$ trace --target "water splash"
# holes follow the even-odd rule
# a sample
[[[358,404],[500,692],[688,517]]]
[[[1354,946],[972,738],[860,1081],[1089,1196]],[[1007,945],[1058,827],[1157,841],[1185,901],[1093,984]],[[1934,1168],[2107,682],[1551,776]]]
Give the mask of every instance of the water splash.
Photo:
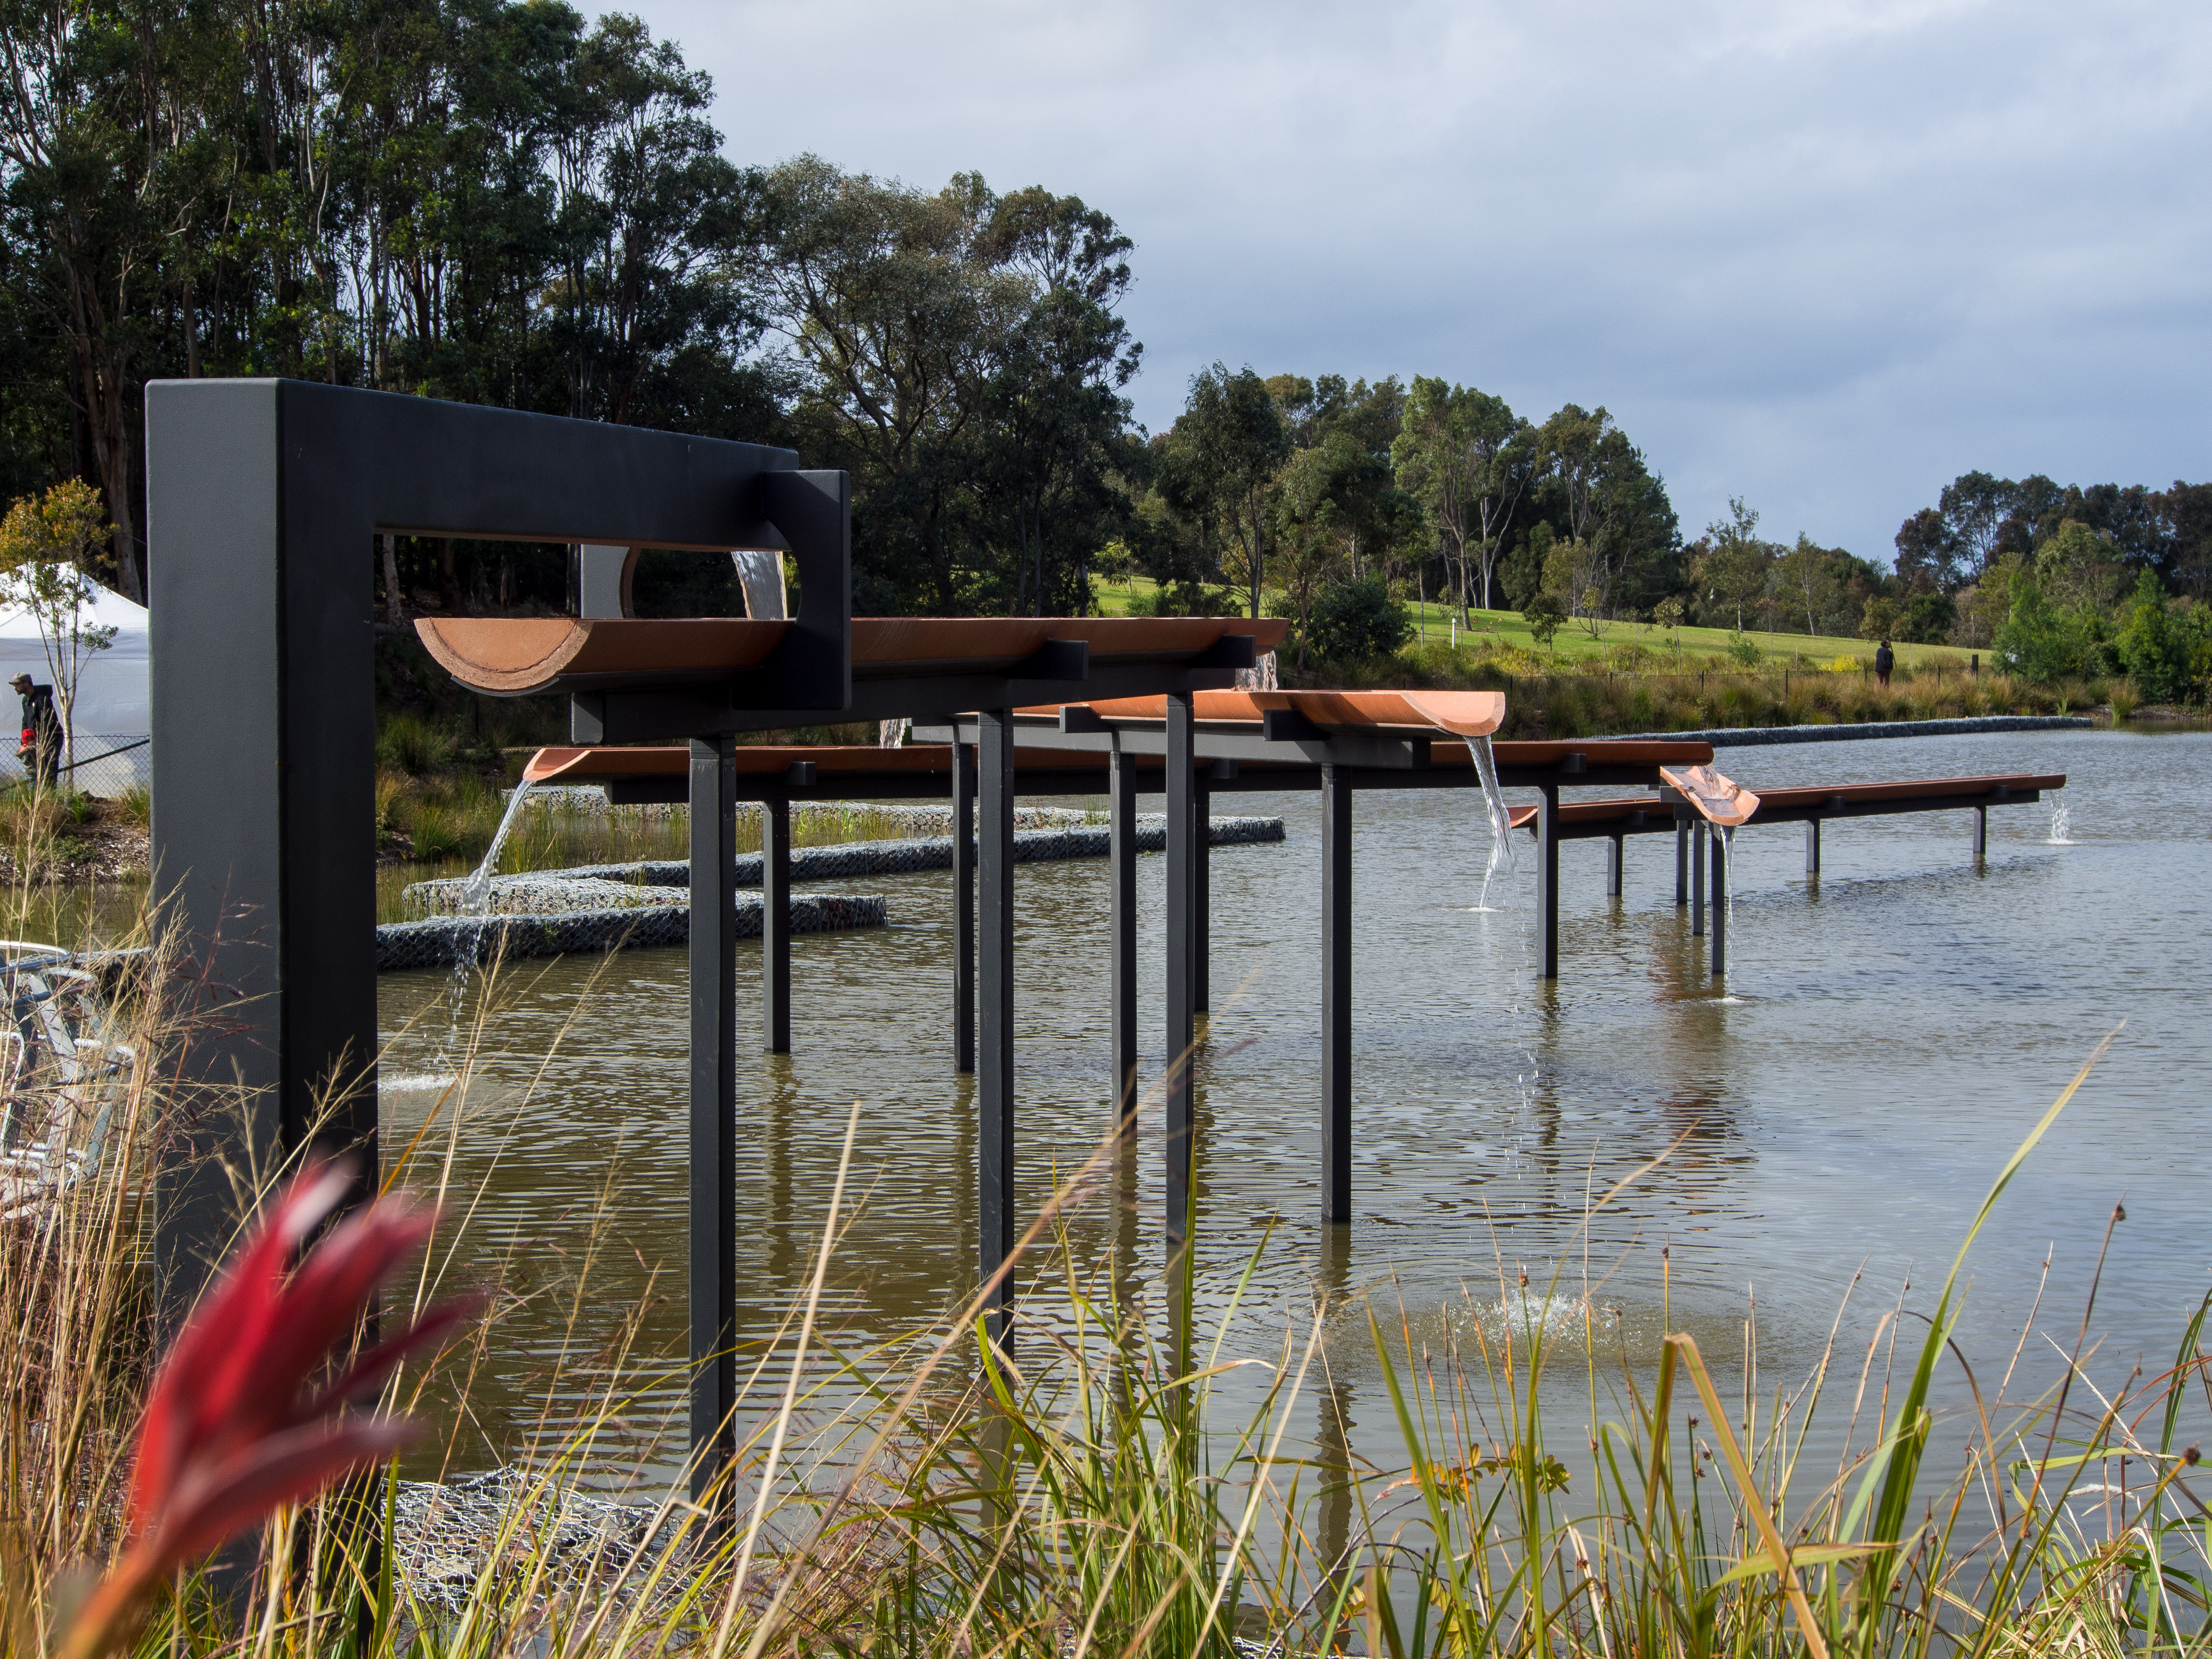
[[[1491,737],[1482,736],[1467,738],[1468,748],[1482,787],[1492,842],[1486,863],[1481,895],[1474,909],[1479,912],[1488,911],[1487,896],[1492,880],[1502,864],[1509,877],[1516,872],[1516,857],[1511,838],[1511,821],[1498,781]]]
[[[2069,809],[2062,799],[2053,801],[2047,842],[2053,845],[2073,845],[2069,833]]]

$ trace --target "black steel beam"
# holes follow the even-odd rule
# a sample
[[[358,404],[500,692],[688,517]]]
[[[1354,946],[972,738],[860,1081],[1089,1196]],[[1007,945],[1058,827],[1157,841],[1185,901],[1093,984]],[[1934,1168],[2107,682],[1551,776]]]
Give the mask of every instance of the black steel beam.
[[[791,1050],[791,949],[790,903],[792,841],[788,799],[773,799],[763,803],[762,886],[763,911],[762,941],[763,1048],[766,1053],[786,1054]]]
[[[722,1476],[735,1450],[732,1416],[737,1397],[735,1343],[736,1064],[735,998],[735,803],[731,742],[726,737],[691,744],[689,836],[690,855],[689,1255],[691,1490],[696,1499]]]
[[[1352,1204],[1352,790],[1334,768],[1324,770],[1322,793],[1322,1054],[1321,1185],[1322,1220],[1332,1223],[1349,1221]]]
[[[1013,931],[1013,779],[1011,710],[993,710],[982,715],[977,758],[979,776],[978,1036],[975,1099],[978,1119],[980,1271],[988,1284],[1012,1255],[1018,1233],[1015,1188]],[[993,1339],[1003,1341],[1009,1328],[1014,1288],[1011,1270],[987,1299]]]
[[[1133,757],[1117,753],[1112,757],[1109,808],[1109,957],[1112,1068],[1117,1117],[1125,1137],[1133,1137],[1137,1126],[1139,1037],[1137,891],[1136,766]]]
[[[959,744],[952,746],[952,945],[954,962],[953,1007],[954,1057],[956,1073],[973,1073],[975,1063],[975,860],[976,750],[971,744]]]
[[[1194,881],[1192,738],[1194,700],[1186,694],[1170,694],[1164,726],[1166,743],[1165,1066],[1164,1093],[1165,1222],[1170,1253],[1181,1247],[1186,1237],[1189,1213],[1192,1159],[1194,963],[1193,960]]]
[[[789,451],[298,381],[193,380],[149,383],[145,406],[155,812],[152,855],[164,885],[162,913],[194,959],[181,978],[223,1006],[184,1053],[181,1083],[240,1091],[241,1112],[209,1115],[157,1177],[157,1248],[173,1313],[189,1304],[239,1224],[232,1172],[276,1168],[313,1133],[358,1153],[362,1195],[376,1182],[374,776],[373,547],[379,532],[724,550],[791,544],[802,554],[802,591],[817,606],[782,654],[794,701],[846,661],[845,618],[814,631],[817,617],[847,603],[836,548],[799,547],[775,522],[797,459]],[[798,660],[834,643],[836,664]]]
[[[1192,842],[1193,878],[1192,928],[1192,1002],[1195,1014],[1210,1014],[1210,839],[1211,793],[1210,769],[1196,769],[1192,781],[1194,829]]]
[[[1705,937],[1706,924],[1705,843],[1709,835],[1709,826],[1701,817],[1691,825],[1692,902],[1692,937]]]
[[[1018,673],[922,675],[855,680],[849,702],[835,715],[839,723],[911,717],[917,720],[988,707],[1020,707],[1231,688],[1236,671],[1224,667],[1131,665],[1101,666],[1079,681],[1021,677]],[[823,721],[821,709],[744,704],[729,689],[676,688],[665,690],[580,692],[571,698],[571,741],[584,744],[638,744],[679,739],[701,732],[771,730]],[[1033,732],[1025,726],[1018,741],[1032,747]]]
[[[1716,827],[1709,832],[1712,908],[1710,957],[1711,975],[1716,981],[1724,979],[1727,946],[1728,895],[1728,846],[1725,833]]]
[[[1541,958],[1540,976],[1547,980],[1558,978],[1559,896],[1559,848],[1560,840],[1559,785],[1544,785],[1538,821],[1538,920]]]

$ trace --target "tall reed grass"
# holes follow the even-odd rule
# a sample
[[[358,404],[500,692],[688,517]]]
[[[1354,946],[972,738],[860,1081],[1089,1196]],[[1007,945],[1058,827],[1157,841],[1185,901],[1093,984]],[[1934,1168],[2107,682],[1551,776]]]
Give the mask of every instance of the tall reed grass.
[[[561,1345],[532,1381],[544,1407],[505,1447],[516,1471],[468,1531],[424,1537],[439,1498],[396,1477],[270,1522],[253,1574],[183,1579],[134,1638],[142,1657],[624,1655],[1118,1656],[1702,1656],[2196,1652],[2207,1646],[2208,1513],[2192,1486],[2206,1308],[2178,1310],[2174,1363],[2153,1376],[2099,1376],[2076,1337],[2056,1389],[2029,1392],[2021,1355],[1974,1373],[1967,1416],[1939,1416],[1937,1372],[1954,1364],[1968,1249],[2072,1086],[1998,1173],[1932,1306],[1896,1309],[1854,1353],[1833,1339],[1808,1376],[1764,1394],[1754,1344],[1726,1371],[1679,1333],[1653,1358],[1632,1354],[1560,1286],[1499,1281],[1496,1316],[1436,1328],[1383,1293],[1328,1295],[1273,1322],[1243,1297],[1272,1241],[1262,1237],[1233,1292],[1201,1316],[1180,1271],[1153,1279],[1086,1260],[1070,1231],[1084,1206],[1133,1201],[1127,1146],[1110,1139],[1072,1174],[1022,1241],[1020,1311],[1004,1348],[989,1338],[984,1287],[933,1326],[859,1345],[821,1314],[864,1174],[851,1167],[856,1105],[805,1285],[771,1332],[748,1333],[735,1457],[696,1504],[678,1487],[615,1525],[576,1526],[574,1492],[620,1447],[645,1461],[682,1360],[644,1347],[642,1302],[605,1338]],[[153,1346],[147,1209],[155,1164],[183,1152],[177,1131],[239,1103],[186,1089],[166,1057],[186,1051],[186,964],[157,936],[115,1016],[142,1053],[100,1166],[0,1232],[0,1379],[9,1413],[0,1509],[0,1594],[15,1652],[39,1652],[86,1568],[113,1551],[122,1479]],[[456,1085],[420,1129],[384,1146],[384,1181],[438,1196],[449,1218],[409,1292],[419,1305],[473,1278],[497,1290],[513,1263],[475,1255],[453,1158],[464,1136],[502,1132],[469,1102],[470,1054],[498,1024],[498,982],[480,997]],[[490,1369],[513,1370],[496,1312],[456,1352],[395,1385],[392,1404],[442,1419],[456,1448]],[[1333,1367],[1379,1367],[1397,1436],[1394,1451],[1368,1461],[1336,1426],[1300,1432]],[[625,1249],[619,1171],[611,1171],[590,1250],[552,1290],[585,1330],[596,1250]],[[1842,1419],[1833,1466],[1808,1457],[1814,1420]],[[232,1168],[240,1194],[267,1190],[283,1169]]]

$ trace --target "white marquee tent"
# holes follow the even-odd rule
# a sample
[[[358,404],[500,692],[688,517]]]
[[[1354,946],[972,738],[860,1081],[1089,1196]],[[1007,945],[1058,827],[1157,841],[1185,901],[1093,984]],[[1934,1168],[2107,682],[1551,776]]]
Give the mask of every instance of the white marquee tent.
[[[82,786],[100,793],[120,781],[144,781],[149,776],[149,750],[143,744],[150,731],[149,611],[106,588],[95,586],[86,619],[88,624],[117,629],[111,646],[87,656],[80,675],[75,713],[76,741]],[[4,683],[27,672],[36,683],[53,684],[55,678],[34,617],[21,609],[0,608],[0,726],[14,732],[15,705]],[[19,777],[12,741],[0,744],[0,774]],[[105,761],[93,758],[128,744],[141,745]]]

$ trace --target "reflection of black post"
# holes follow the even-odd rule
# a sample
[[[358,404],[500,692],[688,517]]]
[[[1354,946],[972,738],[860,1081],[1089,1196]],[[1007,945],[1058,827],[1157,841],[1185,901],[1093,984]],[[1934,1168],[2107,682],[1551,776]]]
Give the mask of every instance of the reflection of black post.
[[[1688,902],[1688,863],[1690,826],[1687,823],[1678,819],[1675,825],[1674,883],[1674,904],[1679,909]]]
[[[1558,785],[1540,785],[1543,799],[1539,818],[1538,902],[1541,956],[1541,978],[1557,979],[1559,969],[1559,790]]]
[[[1723,831],[1716,827],[1710,831],[1712,904],[1711,941],[1710,954],[1711,976],[1717,980],[1724,977],[1725,970],[1728,888],[1727,884],[1727,845]]]
[[[1188,1224],[1192,1081],[1190,1069],[1194,1034],[1194,966],[1193,957],[1195,874],[1193,843],[1193,696],[1187,692],[1169,695],[1166,708],[1166,941],[1165,1222],[1170,1250],[1181,1246]]]
[[[1692,880],[1692,934],[1693,938],[1704,937],[1705,931],[1706,913],[1705,900],[1705,841],[1708,829],[1702,819],[1692,824],[1690,857]]]
[[[1125,1133],[1133,1134],[1136,1128],[1138,1040],[1136,852],[1136,770],[1134,756],[1121,751],[1117,737],[1109,763],[1109,897],[1111,1048],[1116,1115]]]
[[[1322,920],[1322,1207],[1324,1222],[1343,1222],[1350,1219],[1352,1181],[1352,787],[1336,766],[1324,765],[1322,774],[1323,896]]]
[[[1193,1006],[1197,1013],[1210,1013],[1210,781],[1202,769],[1194,776],[1192,793],[1194,891],[1192,915]]]
[[[979,775],[979,1050],[976,1065],[981,1274],[987,1282],[1012,1253],[1017,1235],[1014,1186],[1013,873],[1013,737],[1012,709],[994,709],[980,714]],[[991,1297],[993,1335],[1002,1340],[1012,1298],[1011,1278]]]
[[[734,1454],[732,1415],[735,1403],[735,951],[734,872],[736,802],[733,738],[725,735],[690,743],[689,821],[690,880],[690,1217],[689,1262],[691,1487],[695,1498],[704,1495]]]
[[[787,799],[771,799],[763,803],[762,865],[763,1048],[770,1054],[787,1054],[791,1048],[791,939],[790,919],[791,843],[790,804]]]
[[[976,759],[975,748],[956,740],[952,745],[953,933],[954,978],[953,998],[955,1072],[968,1074],[975,1070],[975,815]]]
[[[1805,825],[1805,872],[1808,878],[1817,878],[1820,871],[1821,847],[1820,822],[1817,817],[1807,819]]]

